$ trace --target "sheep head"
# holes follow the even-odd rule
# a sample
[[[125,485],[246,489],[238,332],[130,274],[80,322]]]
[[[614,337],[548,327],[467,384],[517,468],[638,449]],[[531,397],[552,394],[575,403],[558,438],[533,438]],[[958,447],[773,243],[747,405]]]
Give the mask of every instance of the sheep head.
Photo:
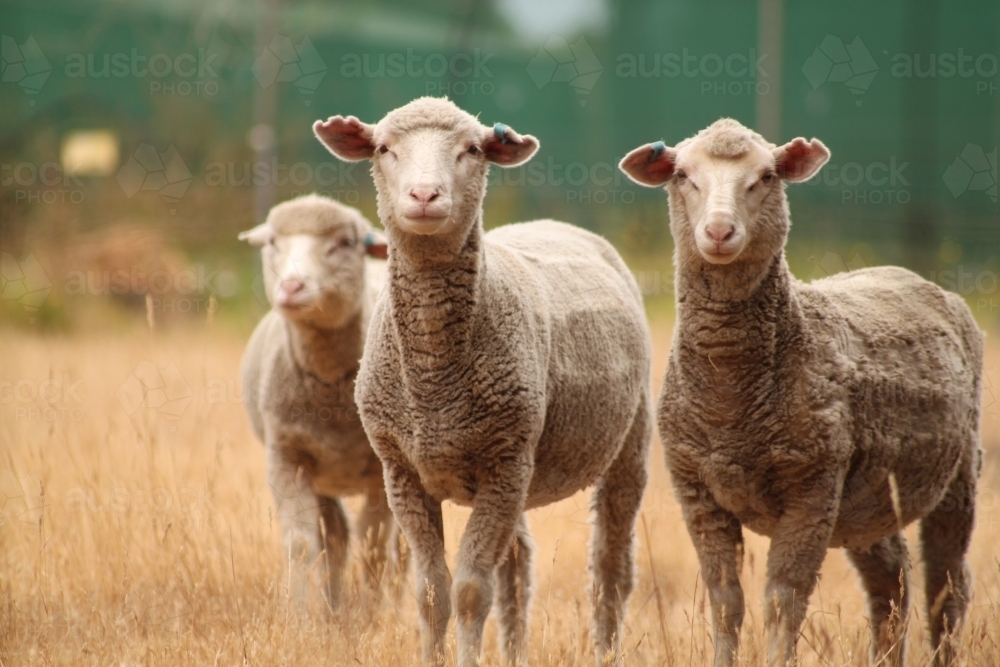
[[[636,183],[651,187],[666,186],[670,203],[671,230],[684,259],[697,258],[714,265],[727,265],[740,258],[751,260],[770,257],[783,249],[789,222],[783,181],[802,182],[814,176],[830,157],[830,152],[820,140],[799,138],[777,147],[733,119],[722,119],[673,148],[658,142],[639,147],[624,157],[619,166]]]
[[[271,305],[288,319],[326,328],[338,328],[361,308],[365,294],[365,255],[385,258],[387,249],[386,241],[356,209],[317,195],[307,195],[279,204],[271,209],[265,222],[239,235],[240,239],[261,248],[266,294]]]
[[[354,117],[334,116],[313,125],[316,136],[335,156],[346,161],[371,160],[373,177],[378,191],[379,214],[390,234],[415,235],[461,234],[477,221],[485,191],[489,163],[508,168],[528,161],[538,149],[538,141],[532,136],[519,134],[501,124],[487,127],[446,99],[423,97],[391,112],[375,125],[363,123]]]

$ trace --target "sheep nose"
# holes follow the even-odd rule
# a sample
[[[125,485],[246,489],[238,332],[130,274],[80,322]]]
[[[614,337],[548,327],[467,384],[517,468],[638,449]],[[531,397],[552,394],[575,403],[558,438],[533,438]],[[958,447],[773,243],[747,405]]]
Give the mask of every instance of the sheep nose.
[[[706,232],[717,244],[721,244],[731,239],[735,233],[735,227],[734,223],[714,221],[706,226]]]
[[[295,279],[285,279],[281,281],[281,287],[282,291],[289,295],[293,295],[296,294],[304,289],[304,284],[302,281]]]
[[[439,196],[438,188],[432,187],[419,186],[412,188],[409,193],[410,197],[423,204],[427,204],[431,202]]]

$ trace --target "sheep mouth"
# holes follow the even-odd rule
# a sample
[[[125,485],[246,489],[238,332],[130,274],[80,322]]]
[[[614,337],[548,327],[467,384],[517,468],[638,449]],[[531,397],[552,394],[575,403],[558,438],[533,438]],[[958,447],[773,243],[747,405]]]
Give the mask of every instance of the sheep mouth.
[[[275,302],[275,306],[283,311],[291,313],[304,311],[313,305],[311,301],[304,301],[296,299],[282,298],[279,297]]]
[[[405,231],[417,234],[428,235],[437,233],[446,225],[449,219],[449,215],[441,215],[426,214],[415,216],[403,216],[400,218],[401,226]]]
[[[712,249],[707,249],[699,248],[700,253],[709,263],[723,265],[731,263],[739,255],[742,248],[735,248],[730,250]]]

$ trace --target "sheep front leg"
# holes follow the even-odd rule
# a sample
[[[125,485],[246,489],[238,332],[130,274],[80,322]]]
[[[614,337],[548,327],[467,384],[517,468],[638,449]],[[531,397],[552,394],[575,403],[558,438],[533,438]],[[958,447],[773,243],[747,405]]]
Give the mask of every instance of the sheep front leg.
[[[514,464],[495,468],[490,479],[482,481],[475,496],[473,509],[459,545],[453,593],[457,622],[458,667],[473,667],[478,665],[481,653],[483,628],[493,600],[493,577],[497,566],[507,554],[523,510],[531,475],[531,465],[519,461]]]
[[[443,521],[440,503],[427,494],[415,471],[394,463],[384,463],[384,475],[389,505],[407,541],[415,562],[417,603],[420,615],[424,665],[444,664],[444,640],[451,611],[450,596],[451,578],[445,559]]]
[[[703,581],[709,595],[712,617],[715,667],[732,667],[739,647],[739,635],[745,612],[744,595],[740,582],[744,545],[741,524],[737,517],[720,506],[708,489],[696,483],[681,483],[674,478],[686,525],[697,553]]]
[[[768,664],[772,667],[783,667],[794,663],[797,638],[807,610],[809,598],[815,587],[835,523],[839,506],[842,482],[839,476],[828,476],[806,487],[803,494],[787,503],[787,510],[778,520],[768,553],[764,607],[764,619],[768,648]]]
[[[306,474],[302,469],[287,462],[273,447],[268,446],[267,480],[273,495],[288,560],[288,596],[296,605],[303,606],[307,602],[310,586],[310,571],[322,551],[320,522],[324,503],[313,493]],[[326,526],[328,533],[337,526]]]

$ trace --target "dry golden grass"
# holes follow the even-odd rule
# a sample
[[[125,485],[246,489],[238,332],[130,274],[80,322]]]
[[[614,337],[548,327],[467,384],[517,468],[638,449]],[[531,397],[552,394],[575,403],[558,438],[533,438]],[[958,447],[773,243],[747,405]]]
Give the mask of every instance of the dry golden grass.
[[[283,591],[281,542],[264,476],[262,450],[251,434],[240,401],[238,366],[244,340],[232,334],[206,328],[189,331],[43,337],[0,331],[0,664],[5,665],[304,665],[412,665],[419,654],[415,606],[408,592],[398,604],[385,600],[371,618],[360,599],[350,600],[339,616],[292,614]],[[629,665],[704,665],[710,662],[711,644],[706,601],[697,563],[657,447],[639,528],[638,577],[624,636]],[[538,547],[530,656],[534,665],[592,665],[585,563],[589,532],[586,495],[580,495],[530,515]],[[994,339],[989,350],[983,431],[987,457],[979,499],[979,517],[971,552],[976,597],[961,642],[969,665],[1000,665],[1000,560],[998,392],[1000,347]],[[842,553],[830,552],[799,647],[803,665],[867,665],[867,629],[859,586]],[[744,576],[749,611],[743,634],[743,665],[761,665],[761,596],[767,540],[749,534]],[[169,386],[137,407],[126,381],[144,362],[151,362]],[[909,655],[913,665],[927,664],[929,653],[920,592],[911,617]],[[452,556],[467,514],[450,506],[446,511],[446,536]],[[663,372],[670,327],[657,325],[656,375]],[[911,528],[909,532],[916,588],[921,586],[919,555]],[[491,621],[485,663],[497,661]],[[358,597],[359,572],[354,565],[352,596]],[[176,401],[154,408],[163,397]]]

